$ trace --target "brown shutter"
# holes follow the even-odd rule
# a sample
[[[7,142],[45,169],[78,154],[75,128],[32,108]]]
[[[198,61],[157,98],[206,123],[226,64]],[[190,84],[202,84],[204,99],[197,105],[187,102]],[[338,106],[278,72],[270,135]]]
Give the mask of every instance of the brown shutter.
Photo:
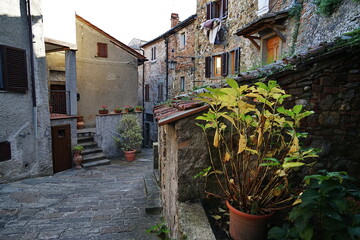
[[[145,101],[148,101],[146,102],[150,101],[150,94],[149,89],[150,91],[149,87],[151,87],[149,85],[145,85]]]
[[[223,53],[221,56],[221,72],[222,76],[227,76],[228,74],[229,53]]]
[[[241,48],[237,48],[235,51],[235,58],[234,71],[235,73],[239,73],[240,69],[240,60]]]
[[[211,56],[207,56],[209,57],[205,57],[205,76],[206,78],[210,78],[211,76]]]
[[[222,7],[222,14],[221,12],[222,16],[222,17],[227,16],[228,6],[228,0],[223,0],[221,1]]]
[[[28,88],[27,66],[26,59],[26,51],[22,49],[13,48],[13,47],[2,46],[3,57],[4,75],[3,73],[4,79],[4,90],[19,92],[26,92]]]
[[[206,19],[208,20],[212,18],[211,14],[212,8],[212,2],[210,2],[206,4],[206,11],[207,9],[206,14]]]
[[[105,43],[99,43],[98,41],[97,45],[98,49],[98,53],[97,56],[100,57],[106,58],[108,57],[107,44]]]
[[[219,16],[220,14],[220,9],[219,2],[212,2],[211,18],[217,18],[221,17]]]

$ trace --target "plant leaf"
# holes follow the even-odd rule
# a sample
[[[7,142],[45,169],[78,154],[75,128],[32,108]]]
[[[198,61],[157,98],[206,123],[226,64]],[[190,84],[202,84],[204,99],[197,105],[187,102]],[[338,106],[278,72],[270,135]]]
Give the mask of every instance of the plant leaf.
[[[240,134],[239,142],[238,151],[237,153],[239,154],[243,152],[246,148],[247,144],[247,140],[245,136],[242,134]]]
[[[285,163],[281,166],[285,169],[291,168],[298,167],[305,165],[305,163],[299,162],[287,162],[289,163]]]

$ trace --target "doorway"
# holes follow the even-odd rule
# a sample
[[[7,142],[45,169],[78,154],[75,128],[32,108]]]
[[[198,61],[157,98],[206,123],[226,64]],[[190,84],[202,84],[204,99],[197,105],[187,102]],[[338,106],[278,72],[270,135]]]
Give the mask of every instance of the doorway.
[[[70,125],[62,125],[58,126],[55,126],[51,127],[52,135],[52,142],[53,164],[53,169],[54,173],[60,172],[68,169],[72,168],[71,153],[71,144]]]

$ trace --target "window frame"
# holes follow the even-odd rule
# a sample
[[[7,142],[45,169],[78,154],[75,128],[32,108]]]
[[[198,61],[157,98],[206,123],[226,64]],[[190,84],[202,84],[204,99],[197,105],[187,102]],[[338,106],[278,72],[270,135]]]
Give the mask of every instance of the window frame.
[[[221,19],[227,18],[228,8],[228,0],[219,0],[217,1],[211,1],[207,3],[206,4],[206,20],[217,18],[223,18]]]
[[[214,55],[212,58],[213,62],[212,60],[213,65],[212,63],[213,71],[213,77],[221,77],[222,75],[222,55]],[[217,63],[219,64],[217,67]],[[216,61],[218,60],[219,62]]]
[[[107,43],[97,42],[97,57],[106,58],[108,58],[108,45]]]
[[[181,34],[180,32],[179,39],[179,48],[181,49],[185,47],[186,45],[186,34],[187,33],[183,32]]]
[[[180,92],[185,92],[185,76],[181,76],[180,79]]]
[[[151,49],[151,61],[155,61],[156,59],[156,46],[153,46]]]

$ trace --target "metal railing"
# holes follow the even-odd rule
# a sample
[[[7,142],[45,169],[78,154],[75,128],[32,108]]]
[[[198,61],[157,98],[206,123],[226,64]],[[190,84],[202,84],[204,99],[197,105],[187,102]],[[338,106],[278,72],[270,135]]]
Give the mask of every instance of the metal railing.
[[[68,114],[71,112],[70,96],[70,91],[62,90],[49,90],[49,99],[50,111],[51,113],[64,114]]]

